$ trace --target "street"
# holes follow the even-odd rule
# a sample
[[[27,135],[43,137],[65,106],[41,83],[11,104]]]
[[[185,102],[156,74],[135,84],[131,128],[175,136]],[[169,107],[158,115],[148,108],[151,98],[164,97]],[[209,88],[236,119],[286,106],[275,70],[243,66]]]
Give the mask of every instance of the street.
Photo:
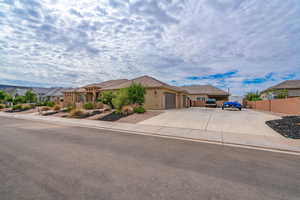
[[[156,200],[163,199],[182,200],[186,199],[205,200],[253,200],[275,199],[300,200],[300,156],[218,145],[140,135],[96,129],[73,127],[54,124],[0,117],[0,200],[49,200],[77,200],[103,199],[112,200]]]

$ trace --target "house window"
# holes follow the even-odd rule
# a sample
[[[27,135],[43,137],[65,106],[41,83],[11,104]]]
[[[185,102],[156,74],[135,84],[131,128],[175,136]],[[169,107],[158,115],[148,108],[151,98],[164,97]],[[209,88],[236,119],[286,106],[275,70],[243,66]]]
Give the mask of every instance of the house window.
[[[205,101],[205,97],[197,97],[197,99],[196,97],[197,101]]]

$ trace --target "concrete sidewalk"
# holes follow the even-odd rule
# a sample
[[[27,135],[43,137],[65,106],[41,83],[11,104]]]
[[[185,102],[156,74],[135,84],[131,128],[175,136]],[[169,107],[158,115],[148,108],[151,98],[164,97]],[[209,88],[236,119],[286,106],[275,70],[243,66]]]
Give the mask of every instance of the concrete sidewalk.
[[[244,134],[233,133],[218,131],[211,131],[186,128],[179,128],[139,124],[135,124],[112,122],[107,122],[94,120],[62,118],[59,117],[43,116],[32,114],[17,114],[0,112],[0,117],[8,117],[20,119],[33,120],[66,125],[111,130],[127,132],[135,134],[141,134],[178,139],[191,140],[201,142],[207,142],[224,145],[237,146],[248,148],[253,148],[272,151],[278,151],[286,153],[300,154],[300,140],[289,139],[282,137],[275,137],[263,135]]]

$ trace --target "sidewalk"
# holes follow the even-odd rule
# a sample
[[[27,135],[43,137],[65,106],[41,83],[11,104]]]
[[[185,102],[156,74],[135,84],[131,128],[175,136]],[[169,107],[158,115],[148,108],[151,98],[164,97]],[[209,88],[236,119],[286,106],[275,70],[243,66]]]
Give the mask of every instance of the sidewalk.
[[[171,138],[177,139],[190,140],[200,142],[206,142],[230,146],[238,146],[246,148],[252,148],[264,150],[275,151],[286,153],[300,154],[300,140],[289,139],[282,137],[277,137],[257,135],[256,136],[252,135],[232,133],[226,132],[208,131],[196,129],[180,128],[174,128],[170,127],[158,126],[139,124],[135,124],[112,122],[108,122],[92,120],[82,119],[58,118],[60,117],[43,116],[32,114],[20,114],[6,113],[0,112],[0,117],[9,117],[19,119],[33,120],[72,126],[76,126],[90,128],[94,128],[126,132],[136,134],[148,135]]]

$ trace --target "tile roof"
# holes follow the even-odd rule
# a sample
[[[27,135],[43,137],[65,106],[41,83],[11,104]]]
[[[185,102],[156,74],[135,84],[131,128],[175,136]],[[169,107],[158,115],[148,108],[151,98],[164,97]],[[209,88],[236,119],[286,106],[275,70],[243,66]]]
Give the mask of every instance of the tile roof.
[[[107,87],[121,84],[128,81],[128,79],[118,79],[116,80],[112,80],[106,81],[99,83],[90,84],[83,87],[83,88],[88,87],[96,87],[103,88]]]
[[[273,89],[300,89],[300,80],[288,80],[284,81],[280,83],[265,90],[265,91]]]
[[[52,88],[49,92],[44,95],[44,96],[55,97],[63,96],[63,92],[66,90],[70,89],[72,88]]]
[[[216,95],[229,95],[229,93],[222,90],[211,85],[192,85],[190,86],[182,86],[182,88],[186,90],[189,94],[199,94]]]
[[[71,89],[66,89],[62,90],[63,94],[65,92],[86,92],[86,89],[82,88],[69,88]]]
[[[149,88],[159,88],[161,87],[169,89],[176,91],[184,92],[184,89],[183,89],[179,87],[169,85],[152,77],[148,76],[142,76],[137,78],[136,78],[117,85],[106,87],[102,89],[107,90],[109,90],[125,88],[129,87],[132,83],[139,83],[143,85],[144,87]]]

